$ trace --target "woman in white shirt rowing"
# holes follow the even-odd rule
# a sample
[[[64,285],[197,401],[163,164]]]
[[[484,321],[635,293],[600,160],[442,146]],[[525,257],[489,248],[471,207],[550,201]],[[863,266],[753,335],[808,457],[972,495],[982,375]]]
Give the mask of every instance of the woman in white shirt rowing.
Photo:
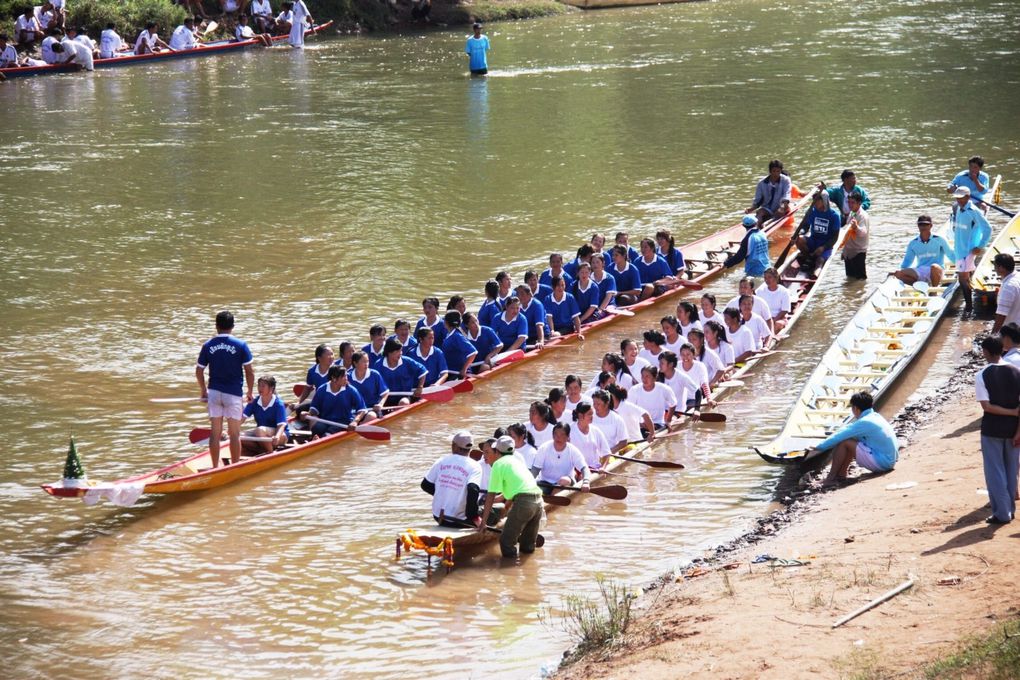
[[[686,337],[692,329],[702,329],[702,322],[700,319],[697,308],[692,302],[686,301],[680,301],[676,307],[676,316],[680,324],[680,333]]]

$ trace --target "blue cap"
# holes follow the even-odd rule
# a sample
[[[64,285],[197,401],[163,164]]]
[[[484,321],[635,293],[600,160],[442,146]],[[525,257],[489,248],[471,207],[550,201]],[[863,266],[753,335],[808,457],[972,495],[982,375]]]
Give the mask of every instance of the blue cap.
[[[752,215],[745,215],[742,221],[742,225],[748,228],[753,227],[757,225],[757,218]]]

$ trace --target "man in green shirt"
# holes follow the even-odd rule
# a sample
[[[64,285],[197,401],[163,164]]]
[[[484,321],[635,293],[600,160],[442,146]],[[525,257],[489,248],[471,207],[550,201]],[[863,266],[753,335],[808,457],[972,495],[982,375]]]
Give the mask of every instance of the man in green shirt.
[[[497,495],[502,495],[506,502],[506,517],[500,540],[501,551],[504,557],[511,558],[518,557],[518,543],[522,554],[534,553],[543,510],[542,492],[522,458],[514,455],[514,441],[509,437],[503,435],[485,455],[486,461],[492,468],[479,531],[486,531],[488,518]]]

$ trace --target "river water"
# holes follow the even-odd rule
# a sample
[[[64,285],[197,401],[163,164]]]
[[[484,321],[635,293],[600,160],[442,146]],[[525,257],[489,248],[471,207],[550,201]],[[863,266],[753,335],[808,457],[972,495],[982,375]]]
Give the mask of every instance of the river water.
[[[766,506],[779,474],[748,450],[779,432],[790,404],[822,351],[884,271],[896,265],[918,212],[948,213],[944,184],[974,152],[984,154],[1012,197],[1020,171],[1019,4],[1008,2],[860,2],[755,2],[735,0],[600,12],[490,26],[492,74],[485,80],[466,77],[462,30],[363,38],[316,37],[303,53],[283,49],[101,72],[10,82],[0,86],[0,184],[4,185],[0,222],[0,412],[7,446],[0,483],[0,651],[9,678],[53,677],[62,669],[104,677],[395,677],[423,671],[435,676],[528,677],[554,661],[571,642],[554,624],[565,595],[591,593],[600,573],[636,586],[740,532]],[[159,407],[149,397],[193,394],[193,362],[219,308],[231,307],[254,351],[256,372],[277,374],[284,387],[302,378],[316,343],[365,338],[370,323],[415,316],[422,296],[466,293],[477,303],[483,281],[504,267],[517,279],[554,249],[572,250],[594,230],[642,235],[667,226],[685,243],[734,223],[771,157],[780,157],[802,187],[852,166],[874,199],[870,282],[849,285],[835,269],[786,347],[721,408],[730,415],[727,426],[702,426],[656,447],[656,455],[688,464],[683,474],[628,468],[626,503],[589,498],[549,517],[547,547],[518,567],[503,564],[494,549],[429,580],[422,557],[392,560],[398,531],[429,520],[429,500],[417,483],[458,427],[481,434],[526,416],[526,405],[574,371],[589,379],[601,355],[669,311],[663,306],[481,386],[471,396],[394,423],[390,445],[345,444],[294,465],[197,497],[144,498],[129,510],[50,499],[35,485],[58,479],[72,432],[92,478],[114,480],[189,454],[185,432],[204,421],[197,406]],[[952,320],[893,401],[895,407],[943,380],[979,325]],[[737,272],[710,285],[721,297],[736,287]]]

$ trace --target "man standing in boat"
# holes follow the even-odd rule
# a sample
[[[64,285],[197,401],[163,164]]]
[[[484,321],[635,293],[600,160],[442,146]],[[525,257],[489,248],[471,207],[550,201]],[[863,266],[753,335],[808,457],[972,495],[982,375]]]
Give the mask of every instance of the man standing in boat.
[[[253,357],[247,343],[233,336],[234,316],[230,311],[220,311],[216,317],[216,335],[202,346],[195,371],[201,398],[207,401],[211,426],[210,451],[212,467],[219,466],[219,453],[224,417],[227,422],[231,463],[238,463],[241,453],[240,428],[243,412],[243,404],[252,401],[255,378],[252,364]],[[245,398],[242,403],[242,383],[246,384]],[[208,366],[209,372],[208,388],[206,382],[205,371]]]
[[[432,510],[434,518],[441,525],[459,527],[466,523],[477,524],[479,504],[478,497],[482,480],[482,470],[480,464],[468,455],[473,445],[472,435],[466,431],[459,431],[453,435],[451,443],[451,452],[436,461],[423,478],[420,485],[425,492],[433,496]]]
[[[473,24],[473,35],[468,37],[465,46],[465,52],[469,58],[469,70],[472,75],[487,75],[487,53],[490,49],[490,42],[487,36],[482,35],[482,25],[477,22]]]
[[[783,173],[783,163],[779,160],[771,160],[768,167],[768,175],[757,183],[753,205],[745,210],[746,214],[755,213],[759,224],[764,224],[765,220],[776,218],[786,214],[791,195],[792,183],[788,175]]]
[[[970,280],[978,259],[990,241],[992,230],[984,215],[970,202],[971,190],[965,186],[959,186],[952,196],[957,200],[952,210],[952,233],[958,280],[963,293],[965,304],[964,313],[972,311],[973,306]]]

